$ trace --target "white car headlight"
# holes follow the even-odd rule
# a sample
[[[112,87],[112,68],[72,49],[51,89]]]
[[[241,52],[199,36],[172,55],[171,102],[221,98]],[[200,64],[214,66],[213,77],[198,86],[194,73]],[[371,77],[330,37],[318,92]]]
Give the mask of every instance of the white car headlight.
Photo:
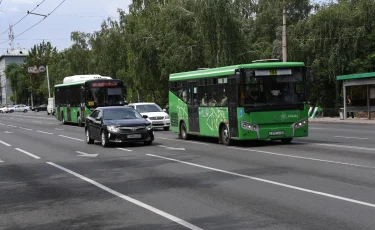
[[[108,131],[113,132],[118,132],[119,131],[118,127],[114,126],[107,126]]]
[[[170,119],[169,115],[167,115],[166,114],[165,119]]]

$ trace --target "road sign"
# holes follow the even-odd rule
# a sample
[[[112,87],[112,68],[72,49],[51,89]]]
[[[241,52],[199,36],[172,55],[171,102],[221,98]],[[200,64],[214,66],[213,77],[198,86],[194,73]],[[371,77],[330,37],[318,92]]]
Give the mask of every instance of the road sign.
[[[32,67],[28,67],[28,73],[33,73],[34,72],[34,68]]]
[[[45,72],[46,69],[45,66],[41,65],[43,66],[39,66],[39,72]]]
[[[37,66],[34,66],[33,71],[33,73],[39,73],[39,70]]]

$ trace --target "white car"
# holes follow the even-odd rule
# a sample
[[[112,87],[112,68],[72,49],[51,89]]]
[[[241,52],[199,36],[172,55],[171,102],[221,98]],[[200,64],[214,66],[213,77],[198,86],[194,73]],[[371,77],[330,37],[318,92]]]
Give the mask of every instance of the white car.
[[[11,109],[13,109],[13,106],[9,105],[5,106],[1,108],[0,109],[0,113],[10,113],[15,111]]]
[[[127,106],[130,106],[137,110],[141,115],[146,115],[148,116],[147,120],[152,123],[153,127],[156,128],[163,128],[167,132],[170,128],[170,118],[168,114],[164,111],[155,103],[131,103]]]
[[[10,111],[17,112],[23,112],[25,113],[29,111],[30,109],[30,107],[22,104],[18,105],[16,105],[11,108],[9,108]]]

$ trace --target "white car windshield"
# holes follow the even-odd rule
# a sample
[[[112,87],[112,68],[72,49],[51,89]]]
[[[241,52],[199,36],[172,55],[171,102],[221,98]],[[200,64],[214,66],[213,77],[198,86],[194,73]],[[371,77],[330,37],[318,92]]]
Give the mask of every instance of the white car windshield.
[[[136,108],[139,113],[156,112],[162,112],[162,110],[158,105],[154,104],[146,104],[144,105],[137,105]]]

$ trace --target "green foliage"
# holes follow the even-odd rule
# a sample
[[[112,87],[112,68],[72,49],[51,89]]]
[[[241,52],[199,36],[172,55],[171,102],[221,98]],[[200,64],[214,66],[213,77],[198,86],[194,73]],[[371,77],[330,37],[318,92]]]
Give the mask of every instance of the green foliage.
[[[154,101],[162,105],[166,104],[168,99],[168,77],[172,73],[194,70],[205,67],[214,67],[242,63],[248,63],[255,59],[268,58],[281,58],[282,20],[282,12],[285,5],[287,14],[288,61],[304,61],[310,70],[314,70],[317,80],[311,87],[311,103],[317,103],[326,108],[334,108],[340,106],[340,95],[341,85],[335,81],[336,75],[374,71],[375,61],[375,2],[371,0],[342,0],[335,3],[315,4],[308,0],[174,0],[133,0],[128,14],[119,8],[119,20],[108,19],[102,22],[101,29],[90,34],[77,31],[71,33],[72,46],[59,52],[49,43],[42,43],[33,47],[24,67],[42,64],[49,66],[51,85],[61,83],[65,76],[77,74],[99,74],[121,79],[127,84],[127,101]],[[33,75],[31,85],[28,84],[29,75],[24,71],[11,69],[13,75],[12,79],[22,79],[27,86],[13,82],[12,87],[16,93],[15,100],[27,100],[28,91],[32,90],[38,98],[47,98],[45,74]]]

